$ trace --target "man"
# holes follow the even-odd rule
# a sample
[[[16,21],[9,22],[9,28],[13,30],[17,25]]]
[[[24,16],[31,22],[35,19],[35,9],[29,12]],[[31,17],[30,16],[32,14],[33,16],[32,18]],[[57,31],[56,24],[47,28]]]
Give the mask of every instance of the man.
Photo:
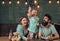
[[[31,40],[34,36],[35,35],[37,34],[38,30],[37,25],[39,24],[37,24],[39,20],[38,16],[37,15],[37,10],[35,9],[31,9],[33,8],[29,7],[27,16],[28,16],[30,24],[29,22],[29,28],[28,29],[30,34],[30,38]]]
[[[39,37],[43,39],[51,40],[59,38],[59,35],[54,26],[54,25],[51,24],[51,20],[52,20],[50,15],[49,14],[45,14],[45,16],[44,16],[42,24],[40,25],[39,32]],[[54,36],[53,37],[53,35],[54,35]]]

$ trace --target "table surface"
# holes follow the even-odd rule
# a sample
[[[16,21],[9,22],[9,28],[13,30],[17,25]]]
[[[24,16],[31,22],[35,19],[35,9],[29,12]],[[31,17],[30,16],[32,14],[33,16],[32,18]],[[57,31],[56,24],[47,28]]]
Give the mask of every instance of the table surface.
[[[49,41],[49,40],[45,40],[39,39],[33,39],[29,41]],[[55,39],[57,40],[50,40],[51,41],[60,41],[60,39]]]

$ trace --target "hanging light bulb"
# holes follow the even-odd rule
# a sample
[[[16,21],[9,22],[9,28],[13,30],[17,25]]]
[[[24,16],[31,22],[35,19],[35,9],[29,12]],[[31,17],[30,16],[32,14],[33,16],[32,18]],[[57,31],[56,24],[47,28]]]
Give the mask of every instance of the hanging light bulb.
[[[40,8],[39,4],[38,3],[37,8]]]
[[[25,2],[25,6],[26,5],[29,3]]]
[[[9,0],[9,4],[13,3],[11,1],[11,0]]]
[[[17,1],[17,4],[21,3],[19,2],[21,1]]]
[[[37,2],[38,1],[34,0],[35,5]]]
[[[27,2],[27,0],[25,0],[25,5],[29,4]]]
[[[49,4],[53,3],[51,2],[53,1],[49,0]]]
[[[2,2],[2,4],[5,4],[4,0]]]
[[[59,0],[57,0],[57,4],[59,4],[60,3]]]

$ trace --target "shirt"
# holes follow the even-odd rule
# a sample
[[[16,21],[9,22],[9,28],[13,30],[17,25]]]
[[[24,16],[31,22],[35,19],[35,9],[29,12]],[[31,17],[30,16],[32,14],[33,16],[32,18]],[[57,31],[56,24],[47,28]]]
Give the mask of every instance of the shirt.
[[[16,31],[17,33],[18,31],[18,33],[23,40],[26,40],[26,37],[24,35],[24,30],[22,26],[23,25],[18,24]]]
[[[41,32],[44,37],[46,37],[52,34],[55,34],[57,32],[54,26],[54,25],[51,24],[48,28],[45,28],[42,24],[40,28],[39,27],[39,32]]]
[[[37,26],[36,26],[39,20],[39,19],[36,15],[35,19],[33,16],[29,18],[30,23],[28,29],[29,31],[34,33],[37,32],[38,28],[37,30]]]

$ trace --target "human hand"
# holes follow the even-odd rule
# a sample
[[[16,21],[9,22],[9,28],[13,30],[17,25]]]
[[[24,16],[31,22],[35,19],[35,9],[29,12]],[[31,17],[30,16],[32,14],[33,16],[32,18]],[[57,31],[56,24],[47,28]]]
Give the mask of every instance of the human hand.
[[[28,38],[26,38],[26,41],[30,41],[30,39]]]
[[[49,38],[47,39],[52,40],[52,36],[51,35],[47,37]]]
[[[48,37],[45,37],[41,36],[42,39],[46,39],[47,41]]]
[[[31,12],[31,7],[29,7],[28,10],[28,12]]]

